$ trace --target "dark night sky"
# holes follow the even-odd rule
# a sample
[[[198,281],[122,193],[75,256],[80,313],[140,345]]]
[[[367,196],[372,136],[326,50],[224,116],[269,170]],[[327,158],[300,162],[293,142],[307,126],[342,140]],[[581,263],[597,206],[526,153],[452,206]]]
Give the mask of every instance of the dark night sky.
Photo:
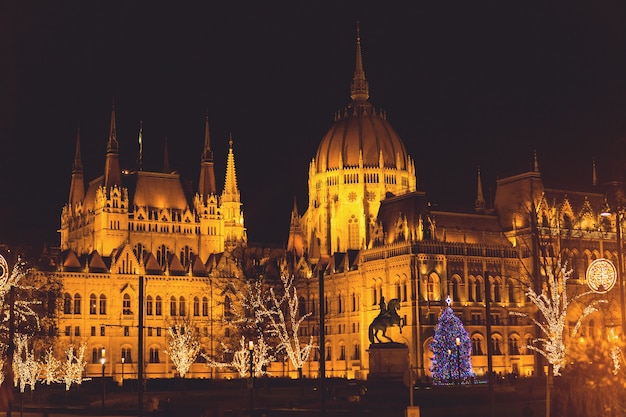
[[[102,174],[111,103],[115,97],[122,164],[131,168],[137,156],[138,121],[143,120],[144,169],[160,170],[165,136],[170,148],[170,164],[197,185],[205,115],[208,110],[219,189],[223,184],[229,132],[233,134],[237,173],[250,241],[285,244],[294,195],[302,212],[306,209],[308,166],[324,133],[331,125],[334,112],[348,105],[355,52],[355,25],[360,19],[364,65],[373,104],[384,110],[416,163],[419,184],[439,207],[472,207],[476,190],[476,167],[481,166],[485,194],[493,193],[496,177],[526,171],[536,148],[543,177],[547,184],[577,189],[590,187],[592,158],[596,159],[600,181],[609,181],[623,167],[626,132],[626,6],[621,0],[492,2],[475,1],[413,2],[359,1],[314,2],[228,1],[176,2],[150,1],[33,1],[5,0],[0,8],[1,67],[0,97],[0,243],[57,246],[60,211],[68,196],[76,132],[80,126],[85,176],[88,181]]]

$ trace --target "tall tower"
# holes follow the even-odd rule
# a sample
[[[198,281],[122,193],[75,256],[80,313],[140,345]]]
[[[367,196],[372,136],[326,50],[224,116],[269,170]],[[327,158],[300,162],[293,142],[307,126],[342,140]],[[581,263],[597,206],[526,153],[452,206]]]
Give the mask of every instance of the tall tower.
[[[403,142],[389,123],[384,112],[375,109],[369,100],[369,87],[363,66],[360,33],[357,24],[356,49],[356,62],[350,92],[351,103],[343,110],[337,113],[334,122],[321,141],[316,154],[309,167],[309,204],[303,220],[309,255],[312,261],[336,252],[365,248],[369,242],[381,200],[385,199],[389,194],[399,195],[416,190],[417,184],[414,162],[406,152]]]
[[[240,199],[240,192],[237,185],[237,181],[233,148],[232,134],[229,139],[229,151],[228,153],[224,189],[221,196],[221,208],[224,221],[225,249],[231,250],[239,246],[245,246],[247,242],[246,230],[244,226],[244,219],[241,200]]]

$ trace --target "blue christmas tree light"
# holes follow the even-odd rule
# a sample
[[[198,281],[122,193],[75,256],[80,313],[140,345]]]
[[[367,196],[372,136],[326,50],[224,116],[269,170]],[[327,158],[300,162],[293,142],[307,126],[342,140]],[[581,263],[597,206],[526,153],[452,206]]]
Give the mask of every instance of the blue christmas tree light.
[[[451,300],[449,296],[446,298],[447,306],[439,318],[431,344],[431,349],[433,353],[430,370],[432,375],[434,385],[443,385],[457,383],[468,383],[475,375],[472,369],[471,356],[472,347],[470,338],[460,319],[454,313],[450,306]]]

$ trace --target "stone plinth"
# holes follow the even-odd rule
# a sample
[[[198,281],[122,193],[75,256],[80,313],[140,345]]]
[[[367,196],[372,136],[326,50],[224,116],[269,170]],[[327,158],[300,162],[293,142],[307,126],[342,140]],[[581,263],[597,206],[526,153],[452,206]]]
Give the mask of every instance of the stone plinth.
[[[392,342],[390,343],[374,343],[369,346],[369,365],[370,369],[368,379],[375,380],[387,380],[402,381],[406,372],[409,368],[408,355],[408,347],[404,344]]]

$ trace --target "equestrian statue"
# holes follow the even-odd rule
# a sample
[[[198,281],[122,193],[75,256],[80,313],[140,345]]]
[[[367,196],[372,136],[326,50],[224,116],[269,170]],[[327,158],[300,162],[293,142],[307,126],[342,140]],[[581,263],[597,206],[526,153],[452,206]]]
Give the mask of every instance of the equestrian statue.
[[[386,335],[386,329],[396,324],[400,329],[400,333],[402,333],[402,328],[405,324],[403,319],[399,315],[397,311],[400,307],[400,303],[397,298],[391,299],[387,305],[385,305],[384,297],[381,297],[380,306],[380,311],[369,326],[369,339],[370,343],[395,343],[390,337]],[[388,340],[386,342],[382,341],[378,336],[378,332],[382,332],[382,337]]]

